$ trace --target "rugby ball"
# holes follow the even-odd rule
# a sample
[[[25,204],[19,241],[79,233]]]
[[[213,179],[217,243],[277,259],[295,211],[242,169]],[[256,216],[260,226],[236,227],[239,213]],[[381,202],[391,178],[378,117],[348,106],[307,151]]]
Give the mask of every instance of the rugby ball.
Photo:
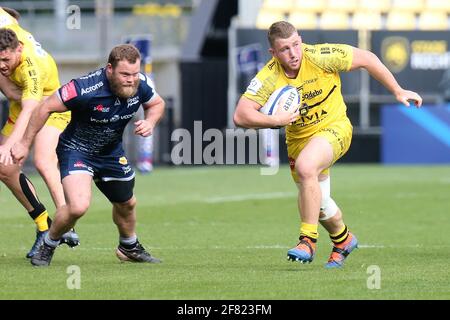
[[[272,93],[268,100],[264,105],[259,111],[267,115],[275,115],[281,112],[294,112],[300,107],[301,98],[296,88],[292,86],[288,85],[279,88]]]

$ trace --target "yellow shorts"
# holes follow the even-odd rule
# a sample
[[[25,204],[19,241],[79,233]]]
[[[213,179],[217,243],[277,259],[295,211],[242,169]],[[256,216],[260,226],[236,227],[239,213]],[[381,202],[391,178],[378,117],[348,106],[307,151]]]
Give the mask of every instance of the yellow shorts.
[[[351,143],[353,127],[352,126],[349,119],[344,120],[335,122],[329,126],[319,130],[309,137],[298,139],[289,138],[287,142],[287,148],[291,174],[295,182],[298,183],[299,179],[295,169],[295,162],[300,153],[312,137],[323,137],[328,140],[333,149],[333,164],[347,152]],[[323,174],[329,175],[329,167],[321,172]]]
[[[11,100],[9,108],[9,115],[8,119],[1,132],[2,135],[9,137],[12,132],[17,118],[20,112],[21,108],[20,102],[12,101]],[[51,126],[57,128],[62,132],[67,126],[70,121],[71,117],[70,111],[62,113],[52,113],[49,118],[46,122],[45,125]]]

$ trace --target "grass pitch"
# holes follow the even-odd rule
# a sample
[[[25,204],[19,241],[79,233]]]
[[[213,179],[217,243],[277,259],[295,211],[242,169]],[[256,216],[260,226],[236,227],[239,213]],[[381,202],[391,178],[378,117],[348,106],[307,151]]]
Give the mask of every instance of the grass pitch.
[[[74,249],[59,247],[55,253],[51,266],[47,268],[33,268],[24,256],[34,240],[34,224],[4,186],[0,198],[1,210],[0,221],[0,299],[219,299],[271,299],[290,300],[313,299],[450,299],[450,239],[448,235],[450,224],[450,167],[337,165],[332,170],[332,196],[343,210],[346,223],[359,239],[360,248],[352,253],[341,270],[327,270],[323,267],[332,249],[326,232],[321,226],[317,254],[313,263],[305,265],[286,261],[286,251],[297,243],[299,224],[296,201],[296,188],[291,180],[288,167],[282,167],[277,175],[261,176],[258,167],[238,167],[158,168],[148,176],[137,175],[135,192],[138,199],[138,236],[143,245],[164,262],[158,265],[120,263],[113,253],[119,239],[111,217],[111,206],[95,188],[90,209],[75,227],[81,238],[81,246]],[[40,198],[52,212],[52,203],[40,176],[30,176],[39,192]],[[80,289],[71,289],[73,267],[80,271]]]

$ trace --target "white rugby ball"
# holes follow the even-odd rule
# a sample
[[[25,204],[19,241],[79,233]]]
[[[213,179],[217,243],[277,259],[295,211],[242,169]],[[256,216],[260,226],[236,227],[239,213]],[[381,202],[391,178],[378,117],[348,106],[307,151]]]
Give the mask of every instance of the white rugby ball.
[[[264,105],[259,111],[267,115],[275,115],[280,112],[294,112],[300,107],[301,98],[296,88],[292,86],[288,85],[279,88],[272,93],[268,100]]]

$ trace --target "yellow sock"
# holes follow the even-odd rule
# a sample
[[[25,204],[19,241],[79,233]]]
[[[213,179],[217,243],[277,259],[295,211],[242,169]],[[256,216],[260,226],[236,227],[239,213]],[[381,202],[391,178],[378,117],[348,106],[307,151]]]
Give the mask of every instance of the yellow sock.
[[[303,223],[302,221],[300,228],[300,236],[306,236],[312,239],[318,239],[319,234],[318,233],[318,226],[317,224],[313,224]]]
[[[44,212],[43,212],[37,217],[34,220],[36,224],[39,231],[45,231],[49,229],[48,222],[48,213],[46,209]]]
[[[344,226],[337,232],[333,234],[330,234],[330,237],[333,243],[338,244],[346,240],[348,236],[348,229],[346,225],[342,225]]]

